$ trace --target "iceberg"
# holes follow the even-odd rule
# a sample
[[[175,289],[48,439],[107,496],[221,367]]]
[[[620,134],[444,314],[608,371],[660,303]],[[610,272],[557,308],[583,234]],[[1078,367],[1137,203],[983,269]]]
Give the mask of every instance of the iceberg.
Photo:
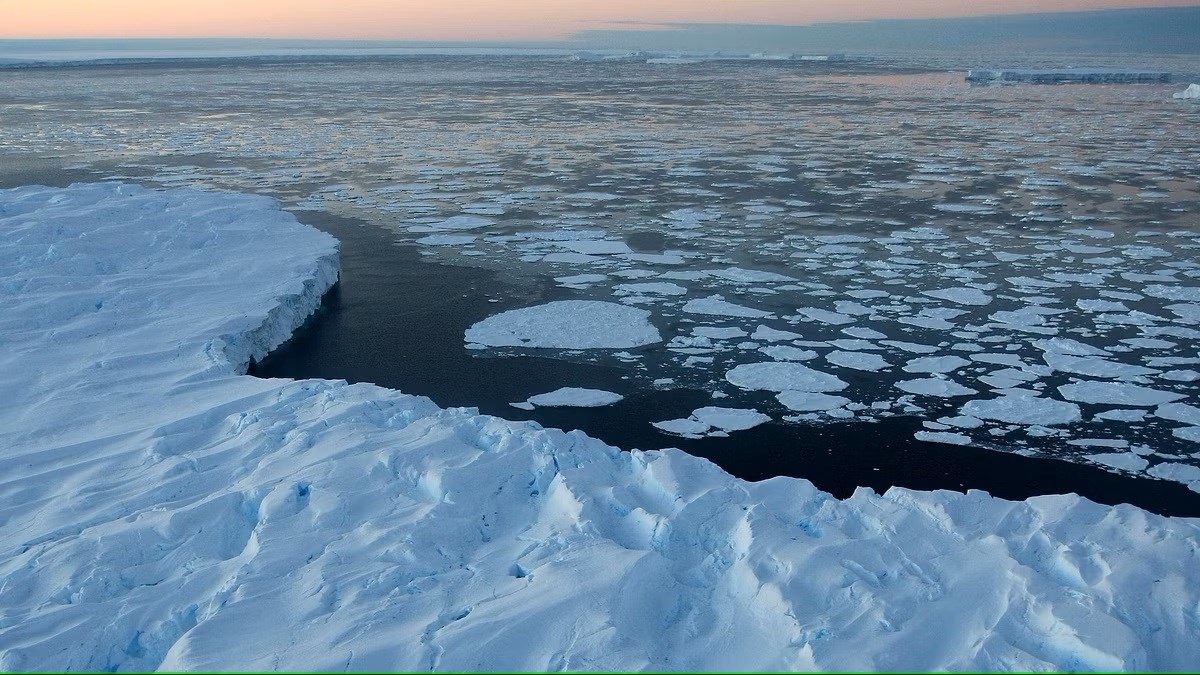
[[[0,668],[7,670],[979,670],[1189,670],[1200,660],[1200,522],[1060,494],[1010,502],[978,492],[859,491],[840,501],[799,479],[737,480],[705,460],[676,450],[624,452],[582,434],[499,419],[368,384],[248,377],[245,367],[290,336],[338,278],[338,244],[263,197],[194,190],[155,191],[124,184],[0,190],[0,375],[5,397],[0,416]],[[696,417],[733,429],[752,421],[747,412],[706,407]],[[750,372],[746,384],[776,386],[821,374]],[[1193,481],[1187,466],[1164,462],[1151,471]]]
[[[1195,83],[1191,83],[1186,89],[1180,92],[1177,92],[1172,95],[1174,99],[1200,99],[1200,84]]]

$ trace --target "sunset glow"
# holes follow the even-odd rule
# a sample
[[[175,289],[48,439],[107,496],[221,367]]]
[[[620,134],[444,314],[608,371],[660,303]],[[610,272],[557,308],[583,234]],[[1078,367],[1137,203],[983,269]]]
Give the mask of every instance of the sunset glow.
[[[797,24],[819,21],[883,18],[948,16],[1195,4],[1194,0],[604,0],[317,0],[213,0],[195,1],[127,0],[0,0],[0,37],[126,37],[225,36],[400,39],[417,40],[518,40],[563,38],[581,30],[628,22],[662,23],[699,22]]]

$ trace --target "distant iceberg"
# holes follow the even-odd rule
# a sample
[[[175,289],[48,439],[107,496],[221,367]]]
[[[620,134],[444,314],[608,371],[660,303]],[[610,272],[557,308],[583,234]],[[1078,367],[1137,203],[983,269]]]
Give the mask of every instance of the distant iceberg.
[[[968,82],[1016,82],[1053,84],[1068,83],[1167,83],[1171,80],[1170,72],[1114,69],[1055,69],[1047,70],[1025,69],[970,69],[965,77]]]
[[[1200,99],[1200,84],[1192,83],[1184,91],[1175,93],[1173,94],[1173,98],[1178,99]]]

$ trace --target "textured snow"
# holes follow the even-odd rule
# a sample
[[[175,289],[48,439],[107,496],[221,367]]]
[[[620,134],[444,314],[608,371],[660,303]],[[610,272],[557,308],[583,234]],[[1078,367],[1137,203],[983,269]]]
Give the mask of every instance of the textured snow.
[[[527,402],[538,407],[600,407],[610,405],[623,399],[623,396],[610,391],[594,389],[569,387],[564,387],[551,392],[535,395],[528,398]]]
[[[748,484],[680,451],[622,452],[581,434],[498,419],[371,385],[321,380],[264,380],[241,375],[247,364],[290,336],[337,277],[336,243],[260,197],[102,185],[0,191],[0,376],[6,395],[0,419],[0,666],[5,670],[955,670],[1190,670],[1200,659],[1200,629],[1193,617],[1200,598],[1200,523],[1059,494],[1012,503],[980,493],[859,490],[847,500],[836,500],[801,479],[777,478]],[[1195,467],[1164,461],[1149,472],[1191,482]]]
[[[661,337],[657,329],[649,322],[650,312],[620,304],[600,301],[567,300],[507,311],[480,321],[466,330],[466,342],[495,347],[509,346],[566,349],[629,348],[660,342]]]

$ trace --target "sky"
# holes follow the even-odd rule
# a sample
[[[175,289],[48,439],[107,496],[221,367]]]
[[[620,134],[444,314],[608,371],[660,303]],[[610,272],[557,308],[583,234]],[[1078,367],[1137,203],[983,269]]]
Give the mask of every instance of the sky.
[[[73,37],[270,37],[471,41],[559,40],[589,30],[703,23],[761,24],[802,24],[825,21],[982,15],[1134,7],[1196,5],[1198,0],[0,0],[0,38]]]

